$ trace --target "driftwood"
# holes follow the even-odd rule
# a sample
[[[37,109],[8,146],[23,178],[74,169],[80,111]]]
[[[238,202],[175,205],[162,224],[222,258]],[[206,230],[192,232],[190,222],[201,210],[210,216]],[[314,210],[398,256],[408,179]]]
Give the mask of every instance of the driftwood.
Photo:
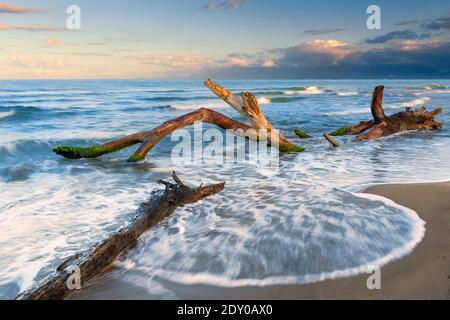
[[[32,289],[19,295],[16,299],[37,300],[55,300],[62,299],[68,295],[71,291],[67,284],[71,276],[69,267],[79,267],[81,278],[83,284],[102,272],[115,261],[119,255],[134,247],[137,243],[139,237],[145,232],[155,226],[163,220],[168,217],[179,207],[199,201],[204,198],[215,194],[223,190],[225,183],[218,184],[193,188],[187,186],[181,182],[174,172],[173,177],[175,184],[161,180],[157,182],[164,185],[166,189],[153,192],[149,200],[141,205],[137,211],[131,225],[110,236],[106,239],[85,253],[76,255],[64,261],[57,269],[53,275],[43,281]]]
[[[299,152],[304,151],[304,148],[295,145],[288,140],[280,133],[276,132],[273,126],[266,118],[260,108],[256,97],[253,93],[247,92],[241,93],[241,97],[238,97],[225,88],[224,88],[209,79],[205,81],[205,85],[220,98],[222,99],[250,122],[255,129],[262,129],[268,131],[268,141],[278,140],[279,150],[282,152]],[[275,132],[276,136],[273,136]]]
[[[257,140],[267,140],[268,144],[279,148],[280,152],[299,152],[304,151],[304,148],[294,145],[282,135],[277,132],[266,118],[260,108],[256,96],[250,92],[242,93],[241,98],[239,98],[224,88],[209,80],[204,83],[209,88],[248,120],[252,126],[232,119],[218,112],[205,108],[201,108],[196,111],[171,120],[164,123],[158,127],[148,131],[143,131],[130,135],[99,145],[87,147],[60,146],[52,150],[56,153],[66,158],[72,159],[95,158],[124,149],[137,144],[142,144],[133,155],[127,160],[131,162],[137,162],[143,160],[155,145],[162,139],[176,130],[192,125],[199,121],[213,124],[219,127],[227,130],[231,130],[234,134]]]
[[[326,131],[323,135],[328,142],[333,146],[336,147],[340,147],[340,144],[331,136],[330,136]]]
[[[434,111],[429,112],[423,107],[416,110],[409,108],[402,112],[397,113],[390,116],[386,116],[382,104],[384,86],[379,86],[375,88],[372,99],[371,110],[373,120],[362,122],[356,125],[352,125],[340,128],[331,133],[332,136],[353,135],[358,135],[355,139],[355,141],[371,140],[401,132],[413,130],[432,130],[441,128],[442,124],[436,121],[434,117],[442,112],[442,108],[435,109]]]
[[[298,129],[296,131],[295,129],[295,134],[298,138],[303,139],[308,139],[312,138],[312,137],[303,131]]]

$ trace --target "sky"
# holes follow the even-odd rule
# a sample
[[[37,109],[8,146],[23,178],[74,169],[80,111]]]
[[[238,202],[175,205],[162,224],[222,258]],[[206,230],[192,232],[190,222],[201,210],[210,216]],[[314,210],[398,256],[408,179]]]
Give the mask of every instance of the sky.
[[[364,78],[450,78],[450,0],[349,1],[251,0],[52,0],[34,1],[33,0],[0,2],[0,79],[201,79],[210,77],[221,79]],[[370,15],[366,10],[372,4],[381,8],[381,30],[370,30],[365,23]],[[66,9],[71,5],[76,5],[81,9],[80,29],[69,30],[66,23],[69,16]]]

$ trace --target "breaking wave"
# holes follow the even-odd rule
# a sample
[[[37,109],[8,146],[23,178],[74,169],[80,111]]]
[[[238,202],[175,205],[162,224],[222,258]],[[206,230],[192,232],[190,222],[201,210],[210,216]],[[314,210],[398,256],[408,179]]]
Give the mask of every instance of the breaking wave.
[[[0,120],[3,119],[10,117],[15,115],[17,113],[13,110],[9,110],[11,111],[4,112],[0,112]]]
[[[427,84],[429,85],[424,85],[420,87],[421,89],[428,90],[444,90],[448,89],[448,87],[444,85],[438,84]]]
[[[342,97],[350,96],[354,96],[358,95],[358,92],[353,91],[349,91],[347,92],[337,92],[336,95],[339,96],[344,96]]]
[[[423,106],[431,100],[431,98],[429,97],[423,97],[425,98],[418,99],[414,99],[410,101],[398,104],[399,105],[391,105],[383,107],[386,109],[397,109],[408,108],[408,107],[412,108],[420,106]]]
[[[332,112],[322,113],[322,115],[328,116],[343,115],[362,114],[366,114],[370,113],[370,110],[368,109],[350,109],[346,110]]]
[[[218,101],[214,101],[216,102],[211,102],[203,103],[205,102],[186,103],[172,104],[171,103],[170,108],[174,110],[196,110],[200,108],[217,109],[224,108],[228,108],[228,105],[224,102]]]
[[[261,105],[265,105],[273,103],[287,103],[303,99],[302,97],[261,97],[263,98],[258,98],[258,103]]]
[[[320,87],[316,86],[309,86],[305,87],[292,87],[287,89],[289,90],[284,91],[285,94],[290,95],[316,95],[321,94],[324,92]]]

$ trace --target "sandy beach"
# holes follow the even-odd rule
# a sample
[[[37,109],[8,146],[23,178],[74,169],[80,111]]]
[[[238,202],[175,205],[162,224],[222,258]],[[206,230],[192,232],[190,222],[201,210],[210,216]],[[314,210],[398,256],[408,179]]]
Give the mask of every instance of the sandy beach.
[[[426,223],[426,234],[424,239],[411,254],[397,261],[390,263],[381,269],[381,290],[367,290],[367,280],[370,274],[342,279],[331,280],[305,285],[290,285],[258,287],[225,288],[203,285],[182,285],[159,279],[158,282],[165,288],[176,292],[177,298],[186,299],[336,299],[450,299],[450,182],[443,183],[417,184],[382,185],[369,188],[365,192],[388,198],[402,205],[415,210]],[[107,274],[90,282],[86,288],[73,294],[69,299],[152,299],[157,298],[148,294],[144,287],[130,285],[130,280],[137,277],[130,271]]]

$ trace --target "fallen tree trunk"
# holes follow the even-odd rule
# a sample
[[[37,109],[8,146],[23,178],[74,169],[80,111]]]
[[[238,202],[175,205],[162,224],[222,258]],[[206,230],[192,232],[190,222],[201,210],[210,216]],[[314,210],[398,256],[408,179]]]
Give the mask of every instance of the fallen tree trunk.
[[[227,117],[222,114],[206,108],[201,108],[201,109],[178,118],[165,122],[160,126],[148,132],[143,141],[141,146],[137,150],[129,159],[130,162],[142,161],[150,151],[161,139],[179,129],[190,126],[199,121],[207,123],[214,124],[222,129],[231,130],[237,135],[243,135],[246,133],[250,134],[255,133],[250,126]],[[258,137],[257,135],[251,138],[255,139]]]
[[[415,130],[433,130],[441,128],[442,124],[436,121],[434,117],[442,112],[442,107],[428,113],[424,107],[414,110],[408,108],[403,112],[396,113],[390,116],[386,116],[382,104],[384,86],[379,86],[375,88],[372,99],[371,110],[373,120],[362,122],[356,125],[351,125],[338,129],[331,133],[332,136],[353,135],[358,135],[355,139],[355,141],[371,140],[401,132]]]
[[[266,118],[260,109],[256,97],[251,93],[242,93],[242,99],[237,97],[227,90],[219,86],[210,80],[208,80],[204,83],[210,88],[214,88],[214,92],[242,115],[244,115],[250,122],[252,126],[243,123],[229,118],[222,114],[206,108],[201,108],[196,111],[166,122],[154,129],[137,133],[99,145],[87,147],[60,146],[53,149],[54,152],[66,158],[72,159],[95,158],[141,143],[141,145],[133,155],[127,160],[130,162],[135,162],[143,160],[150,151],[161,139],[179,129],[192,125],[198,121],[214,124],[223,129],[232,130],[234,134],[257,140],[267,140],[268,144],[278,148],[282,152],[301,152],[305,149],[295,145],[290,142],[274,128]]]
[[[68,295],[71,291],[68,286],[71,275],[68,271],[70,267],[79,267],[81,278],[83,284],[102,272],[115,261],[119,255],[134,247],[137,243],[139,237],[145,232],[155,226],[163,220],[168,217],[178,208],[190,203],[194,203],[204,198],[215,194],[223,190],[225,183],[218,184],[193,188],[184,185],[174,172],[173,177],[175,184],[164,181],[157,182],[165,185],[165,190],[153,192],[149,200],[141,205],[136,214],[131,225],[110,236],[106,239],[85,253],[76,255],[64,261],[50,278],[44,280],[34,288],[17,296],[16,299],[35,300],[55,300],[62,299]]]
[[[167,135],[178,129],[194,124],[195,121],[200,121],[214,124],[224,129],[232,130],[237,133],[247,132],[251,127],[243,123],[236,121],[210,109],[201,108],[199,110],[171,120],[164,123],[158,127],[151,130],[130,135],[101,145],[90,147],[81,147],[61,146],[54,149],[54,152],[69,159],[96,158],[106,154],[112,153],[139,143],[143,144],[129,159],[130,162],[135,162],[144,159],[147,153],[162,139]]]

